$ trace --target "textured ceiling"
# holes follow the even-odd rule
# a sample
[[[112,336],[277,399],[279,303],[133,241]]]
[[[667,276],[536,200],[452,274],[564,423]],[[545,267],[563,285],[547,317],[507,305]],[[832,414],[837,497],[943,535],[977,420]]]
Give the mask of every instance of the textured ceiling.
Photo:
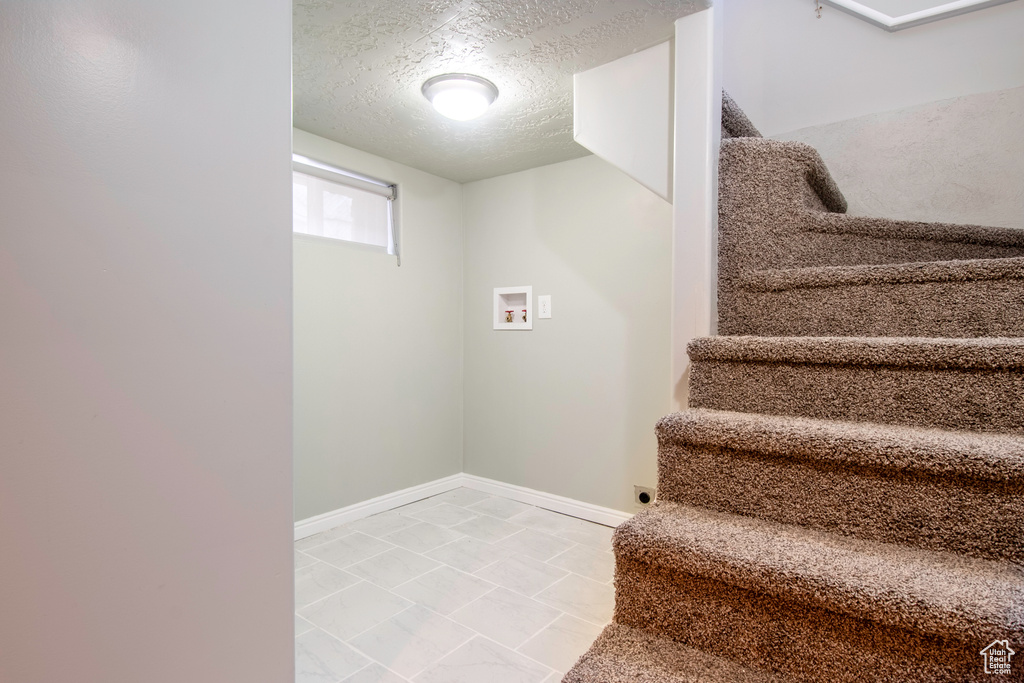
[[[587,155],[572,139],[572,75],[671,38],[674,20],[709,6],[708,0],[294,0],[294,121],[297,128],[463,183]],[[448,72],[471,72],[495,82],[501,94],[485,116],[465,123],[449,120],[436,113],[419,91],[426,78]]]

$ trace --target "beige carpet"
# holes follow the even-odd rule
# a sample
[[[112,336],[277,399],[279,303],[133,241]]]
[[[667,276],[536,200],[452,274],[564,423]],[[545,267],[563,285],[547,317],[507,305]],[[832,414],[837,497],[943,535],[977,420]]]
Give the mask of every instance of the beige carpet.
[[[724,99],[720,179],[719,336],[691,343],[690,408],[658,422],[659,501],[616,530],[616,605],[614,621],[565,678],[565,683],[769,681],[985,681],[981,650],[997,638],[1021,653],[1005,680],[1024,680],[1024,231],[978,226],[918,223],[846,216],[846,202],[817,152],[806,145],[763,139],[728,95]]]

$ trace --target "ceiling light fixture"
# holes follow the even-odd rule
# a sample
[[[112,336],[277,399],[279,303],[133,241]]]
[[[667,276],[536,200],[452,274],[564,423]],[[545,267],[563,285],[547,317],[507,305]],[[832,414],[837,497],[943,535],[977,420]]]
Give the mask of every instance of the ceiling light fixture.
[[[463,73],[453,73],[432,77],[423,83],[422,92],[438,112],[449,118],[461,121],[473,119],[482,115],[498,96],[497,87],[491,82],[481,77]]]

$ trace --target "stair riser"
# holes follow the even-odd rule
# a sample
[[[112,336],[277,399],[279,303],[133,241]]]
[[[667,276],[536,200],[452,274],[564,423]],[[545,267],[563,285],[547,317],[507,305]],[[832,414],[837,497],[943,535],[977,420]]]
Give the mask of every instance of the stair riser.
[[[1005,279],[972,281],[853,285],[760,292],[722,286],[719,293],[719,333],[726,335],[785,336],[996,337],[1024,337],[1024,280]]]
[[[658,499],[789,524],[806,526],[865,539],[914,546],[931,550],[944,550],[990,559],[1007,559],[1024,563],[1024,531],[1019,520],[1024,519],[1024,486],[912,475],[791,458],[775,457],[723,448],[673,443],[660,438]]]
[[[562,679],[561,683],[785,683],[780,679],[739,665],[729,660],[696,650],[644,629],[636,629],[613,622],[607,626],[593,646]]]
[[[1024,256],[1024,247],[977,244],[948,241],[826,232],[819,229],[821,222],[835,216],[801,209],[797,210],[777,210],[761,215],[740,214],[739,220],[720,227],[720,264],[719,277],[726,287],[755,271],[769,269],[788,269],[827,266],[850,266],[1011,258]],[[755,240],[747,230],[753,220],[764,220],[769,224],[762,227]],[[745,250],[752,253],[744,259],[737,258]]]
[[[807,230],[791,234],[785,245],[791,255],[770,265],[771,268],[794,268],[816,266],[845,266],[869,264],[887,264],[978,259],[1011,258],[1024,255],[1024,248],[1019,247],[976,244],[913,239],[883,238],[865,235],[824,233]],[[808,223],[813,223],[818,214],[808,214]]]
[[[1017,371],[935,369],[906,367],[713,361],[695,361],[691,367],[689,407],[752,413],[799,416],[833,420],[921,426],[974,431],[1024,433],[1024,373]]]
[[[979,651],[988,643],[960,643],[842,615],[821,606],[800,605],[694,576],[673,572],[619,556],[617,560],[615,622],[651,630],[706,652],[721,656],[758,670],[780,674],[788,680],[806,682],[822,681],[858,683],[912,680],[922,683],[984,681]]]

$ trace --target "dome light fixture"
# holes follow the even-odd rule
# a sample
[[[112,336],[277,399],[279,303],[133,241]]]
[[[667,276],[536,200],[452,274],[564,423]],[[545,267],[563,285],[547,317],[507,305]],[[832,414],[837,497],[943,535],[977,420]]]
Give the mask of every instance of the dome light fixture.
[[[460,121],[464,121],[476,118],[482,115],[498,96],[497,87],[491,82],[481,77],[463,73],[451,73],[432,77],[423,83],[422,92],[438,112],[449,118]]]

